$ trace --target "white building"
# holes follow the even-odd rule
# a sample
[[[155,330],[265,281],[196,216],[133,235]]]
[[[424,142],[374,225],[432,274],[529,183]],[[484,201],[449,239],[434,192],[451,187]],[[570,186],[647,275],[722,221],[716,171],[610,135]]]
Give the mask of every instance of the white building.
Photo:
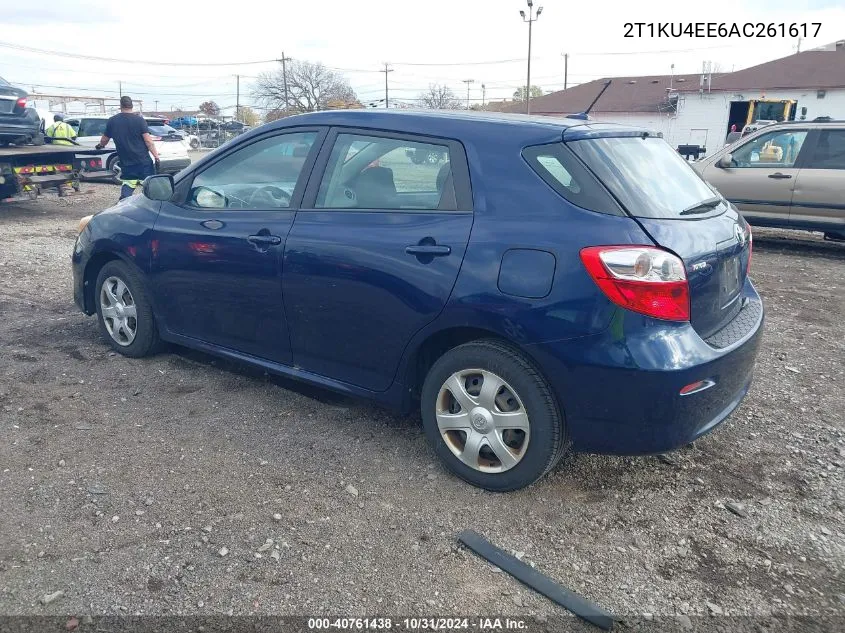
[[[736,72],[707,75],[616,77],[589,113],[593,120],[616,122],[659,131],[672,146],[695,145],[706,147],[709,153],[722,147],[733,125],[740,132],[745,124],[764,119],[797,120],[827,116],[845,120],[845,40],[828,46],[795,54]],[[584,111],[600,92],[607,79],[602,79],[532,99],[531,114],[560,116]]]

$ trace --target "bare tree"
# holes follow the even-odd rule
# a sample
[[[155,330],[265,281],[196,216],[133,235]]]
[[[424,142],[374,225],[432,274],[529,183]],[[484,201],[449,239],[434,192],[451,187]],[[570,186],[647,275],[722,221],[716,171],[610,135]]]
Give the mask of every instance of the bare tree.
[[[422,107],[433,109],[457,109],[462,105],[460,101],[454,93],[448,86],[437,84],[430,84],[427,91],[420,93],[418,99]]]
[[[260,74],[253,90],[254,95],[267,109],[285,112],[286,106],[290,113],[306,112],[327,109],[329,102],[357,103],[358,99],[353,89],[344,77],[328,69],[321,64],[295,60],[287,64],[287,104],[285,92],[285,77],[281,68]]]

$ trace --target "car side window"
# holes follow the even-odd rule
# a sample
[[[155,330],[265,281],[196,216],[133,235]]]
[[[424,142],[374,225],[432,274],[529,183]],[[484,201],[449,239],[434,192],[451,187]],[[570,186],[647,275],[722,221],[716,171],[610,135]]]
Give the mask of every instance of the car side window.
[[[79,125],[79,129],[77,131],[78,136],[84,137],[93,136],[100,137],[105,133],[107,121],[106,119],[82,119]]]
[[[763,134],[736,149],[732,154],[733,167],[744,168],[789,168],[794,166],[807,135],[807,130],[782,129]]]
[[[205,169],[194,178],[188,198],[188,205],[200,208],[231,209],[263,209],[288,208],[308,155],[317,137],[317,132],[299,132],[277,135],[259,140],[233,152]]]
[[[622,215],[622,211],[610,195],[597,180],[561,142],[552,144],[526,147],[523,151],[523,156],[533,170],[556,192],[570,202],[580,207],[605,214]]]
[[[339,209],[434,210],[455,211],[457,207],[448,145],[386,137],[351,134],[339,134],[336,139],[318,192],[316,208]]]
[[[807,167],[811,169],[832,169],[845,170],[845,130],[821,130],[814,154]]]

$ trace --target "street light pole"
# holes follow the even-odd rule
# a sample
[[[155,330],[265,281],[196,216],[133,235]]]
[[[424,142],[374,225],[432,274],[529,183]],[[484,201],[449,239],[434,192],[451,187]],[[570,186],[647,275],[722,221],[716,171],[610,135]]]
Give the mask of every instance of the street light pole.
[[[469,101],[470,103],[470,84],[474,83],[475,79],[466,79],[461,81],[466,84],[467,84],[467,92],[466,109],[469,110],[470,108]]]
[[[528,13],[527,17],[524,10],[519,12],[524,22],[527,22],[529,27],[528,46],[527,73],[527,79],[525,99],[526,103],[526,114],[530,114],[531,74],[531,59],[532,37],[532,25],[539,17],[544,7],[538,7],[536,14],[533,14],[533,0],[527,0]]]

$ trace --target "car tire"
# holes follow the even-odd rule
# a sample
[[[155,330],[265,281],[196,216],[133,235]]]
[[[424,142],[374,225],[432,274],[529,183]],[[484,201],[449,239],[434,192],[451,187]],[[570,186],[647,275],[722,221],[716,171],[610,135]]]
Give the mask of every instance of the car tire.
[[[530,485],[550,471],[562,457],[566,444],[565,421],[548,383],[531,360],[514,347],[496,340],[480,340],[461,345],[448,351],[433,364],[425,379],[421,395],[421,409],[424,431],[431,446],[449,470],[472,485],[495,492],[513,491]],[[484,391],[484,385],[489,379],[491,388]]]
[[[110,157],[107,162],[107,169],[111,172],[113,177],[116,182],[121,183],[121,167],[119,157],[115,154]]]
[[[115,351],[126,356],[138,358],[152,354],[158,349],[160,341],[152,307],[140,276],[130,265],[121,261],[110,261],[105,264],[99,272],[94,290],[94,295],[98,321],[102,335]]]

